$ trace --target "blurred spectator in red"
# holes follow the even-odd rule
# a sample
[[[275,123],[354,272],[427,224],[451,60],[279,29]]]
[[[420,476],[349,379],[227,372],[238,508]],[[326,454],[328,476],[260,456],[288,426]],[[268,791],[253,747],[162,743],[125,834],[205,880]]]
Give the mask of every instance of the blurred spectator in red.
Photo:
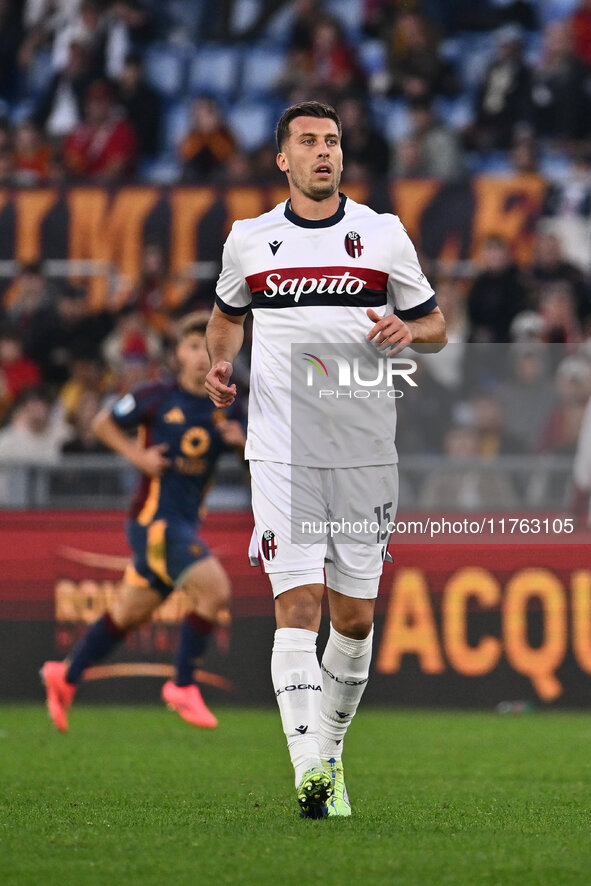
[[[560,238],[552,231],[540,231],[537,236],[533,262],[527,271],[533,286],[539,287],[549,283],[557,283],[564,282],[570,285],[575,299],[576,311],[579,320],[583,322],[591,310],[591,295],[583,274],[580,268],[565,259]]]
[[[571,32],[567,21],[551,21],[545,28],[542,56],[539,65],[534,69],[531,93],[533,126],[538,135],[567,142],[586,138],[591,132],[591,69],[573,54]]]
[[[127,56],[126,60],[118,79],[117,90],[117,100],[119,105],[124,108],[128,120],[133,127],[137,137],[139,154],[143,156],[153,156],[158,152],[159,146],[161,119],[161,103],[159,94],[145,81],[143,65],[141,57],[134,53]]]
[[[538,309],[545,325],[544,337],[547,342],[554,343],[575,344],[582,341],[582,331],[576,313],[576,302],[571,283],[565,280],[559,280],[552,282],[546,283],[541,290],[540,304]]]
[[[32,121],[26,120],[15,127],[14,140],[14,180],[17,185],[32,186],[45,182],[50,178],[52,155],[50,147],[44,142],[38,129]]]
[[[367,103],[356,97],[348,97],[339,102],[338,109],[342,125],[342,145],[345,158],[344,174],[345,180],[366,180],[374,178],[386,178],[389,170],[389,145],[377,128],[373,126],[369,117]]]
[[[506,26],[499,31],[497,38],[497,51],[486,72],[476,97],[475,108],[475,124],[468,134],[469,143],[478,150],[507,149],[511,146],[516,128],[530,119],[531,72],[523,57],[523,48],[521,30],[514,26]]]
[[[85,104],[85,119],[70,135],[65,142],[63,154],[66,168],[70,175],[81,178],[89,178],[98,183],[109,184],[130,178],[135,168],[137,152],[137,141],[133,128],[120,114],[114,104],[110,86],[104,81],[96,81],[88,88]]]
[[[487,238],[482,251],[482,269],[477,275],[468,294],[467,310],[470,327],[470,340],[474,342],[508,342],[511,320],[527,306],[526,292],[521,273],[512,258],[508,245],[502,237],[493,234]]]
[[[573,36],[573,50],[576,56],[586,64],[591,66],[591,0],[580,0],[579,4],[573,13],[571,19],[571,28]]]
[[[30,388],[24,391],[16,402],[8,425],[0,431],[0,462],[16,463],[29,462],[36,464],[53,464],[58,461],[62,444],[71,435],[71,431],[60,416],[58,411],[52,411],[51,402],[47,395],[39,389]]]
[[[223,120],[220,108],[213,97],[204,96],[195,99],[191,107],[190,130],[180,144],[179,154],[183,164],[183,177],[185,181],[198,182],[210,180],[212,176],[221,176],[228,161],[237,149],[234,137]]]
[[[456,133],[436,117],[428,99],[418,98],[411,101],[410,108],[411,130],[406,145],[397,146],[395,161],[396,174],[401,177],[436,178],[443,181],[453,180],[461,176],[464,170],[462,151]]]
[[[440,57],[436,35],[428,20],[421,12],[403,9],[396,17],[389,39],[389,81],[387,91],[393,95],[400,95],[407,98],[429,97],[438,94],[451,95],[457,92],[458,86],[453,68]]]
[[[310,80],[309,87],[315,89],[325,87],[329,88],[338,95],[365,90],[365,77],[353,47],[347,43],[340,23],[333,17],[326,15],[319,15],[313,31],[312,47],[310,54],[311,59]]]
[[[568,356],[560,363],[556,372],[555,385],[559,401],[549,418],[542,437],[540,451],[558,454],[573,454],[576,450],[584,412],[591,392],[591,366],[588,360],[581,356]]]
[[[46,91],[42,94],[34,113],[34,121],[51,138],[57,140],[69,135],[80,122],[83,115],[84,97],[91,81],[90,58],[87,46],[83,41],[72,39],[69,45],[66,65],[50,77]]]
[[[114,329],[103,342],[102,353],[111,370],[119,372],[133,364],[139,364],[142,368],[142,374],[149,373],[150,367],[162,357],[162,344],[160,336],[149,326],[139,312],[126,310],[118,319]]]
[[[38,385],[41,381],[41,373],[36,363],[24,355],[22,337],[15,331],[6,330],[0,334],[0,421],[4,416],[7,410],[24,389]]]

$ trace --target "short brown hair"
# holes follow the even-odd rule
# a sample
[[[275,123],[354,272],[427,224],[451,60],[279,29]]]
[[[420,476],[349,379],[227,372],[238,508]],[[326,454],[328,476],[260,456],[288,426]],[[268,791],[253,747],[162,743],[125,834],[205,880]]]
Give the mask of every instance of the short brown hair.
[[[194,333],[205,335],[207,326],[211,315],[210,312],[204,310],[202,311],[196,311],[186,315],[181,320],[178,326],[178,340],[179,342],[188,336]]]
[[[329,118],[335,122],[340,136],[342,135],[342,127],[340,119],[335,109],[330,105],[316,101],[305,101],[296,104],[286,109],[281,116],[277,124],[275,133],[278,150],[281,151],[284,143],[289,138],[289,126],[292,120],[301,116],[308,116],[320,118]]]

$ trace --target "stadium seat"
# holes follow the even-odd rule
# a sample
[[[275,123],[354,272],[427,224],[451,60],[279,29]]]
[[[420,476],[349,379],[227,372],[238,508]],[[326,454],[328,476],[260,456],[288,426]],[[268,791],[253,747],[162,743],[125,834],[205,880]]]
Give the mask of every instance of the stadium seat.
[[[274,121],[269,106],[264,103],[243,102],[235,104],[228,116],[229,124],[243,148],[248,151],[256,149],[268,139],[272,137]]]
[[[180,180],[182,173],[182,166],[173,156],[164,156],[153,160],[148,160],[142,162],[138,171],[140,179],[150,184],[163,185],[169,185],[174,184]]]
[[[339,20],[347,32],[354,35],[359,33],[363,22],[363,4],[362,0],[329,0],[324,5],[324,10]]]
[[[235,0],[232,6],[230,26],[232,35],[239,36],[253,26],[261,9],[261,5],[260,0]]]
[[[361,63],[367,76],[370,77],[385,70],[387,63],[387,54],[386,47],[383,41],[370,39],[362,41],[358,47],[358,52]]]
[[[514,170],[510,160],[508,152],[500,151],[491,151],[484,153],[479,153],[477,156],[476,168],[472,171],[476,174],[493,176],[497,175],[500,176],[513,174]]]
[[[164,136],[164,142],[163,147],[165,152],[175,154],[181,140],[188,130],[190,102],[186,100],[182,100],[171,104],[164,110],[164,125],[162,129]]]
[[[473,103],[465,96],[460,96],[455,98],[440,98],[435,101],[435,109],[441,120],[455,129],[460,130],[464,129],[473,119]]]
[[[162,44],[154,44],[147,49],[144,59],[146,78],[150,85],[164,97],[173,99],[180,96],[184,87],[186,58],[184,48]]]
[[[205,93],[212,95],[227,97],[235,95],[240,85],[239,72],[240,60],[240,52],[233,47],[213,45],[197,49],[189,62],[188,85],[189,91],[193,94]]]
[[[472,95],[482,81],[485,73],[493,55],[495,46],[494,35],[488,34],[472,34],[464,33],[461,42],[461,53],[458,60],[461,79],[464,88]]]
[[[286,4],[271,16],[263,31],[263,35],[265,39],[270,41],[274,47],[285,47],[289,40],[294,18],[294,7],[290,4]]]
[[[244,60],[241,81],[243,96],[255,98],[273,92],[285,66],[285,52],[261,47],[256,47],[247,51]]]
[[[578,5],[579,0],[540,0],[537,4],[537,10],[540,23],[542,26],[550,21],[564,18],[572,13]]]
[[[51,49],[40,49],[34,56],[33,61],[26,74],[26,94],[31,97],[34,98],[42,94],[49,85],[52,77],[55,73],[52,68],[52,53]]]
[[[404,101],[398,100],[388,100],[384,99],[379,102],[379,110],[374,102],[374,112],[384,135],[390,143],[395,142],[409,134],[410,128],[410,123],[407,106]]]

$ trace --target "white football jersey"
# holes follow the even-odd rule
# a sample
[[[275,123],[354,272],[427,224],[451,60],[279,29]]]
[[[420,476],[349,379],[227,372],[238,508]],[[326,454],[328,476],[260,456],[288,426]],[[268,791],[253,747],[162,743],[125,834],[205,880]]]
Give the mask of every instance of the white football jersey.
[[[303,219],[293,212],[289,201],[258,217],[235,222],[224,246],[222,270],[217,285],[216,303],[223,312],[234,316],[253,311],[253,336],[246,458],[322,467],[344,467],[395,463],[395,401],[372,396],[346,404],[335,396],[335,366],[340,369],[333,344],[372,348],[365,337],[373,325],[365,311],[371,306],[380,316],[395,311],[404,321],[419,318],[436,308],[434,293],[420,267],[414,247],[397,215],[379,214],[341,194],[339,209],[333,216],[320,220]],[[299,397],[307,383],[315,389],[306,389],[307,401]]]

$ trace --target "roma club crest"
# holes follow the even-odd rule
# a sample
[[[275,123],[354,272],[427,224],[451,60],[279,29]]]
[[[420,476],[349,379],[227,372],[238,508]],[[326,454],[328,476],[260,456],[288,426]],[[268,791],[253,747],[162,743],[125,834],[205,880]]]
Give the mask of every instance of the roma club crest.
[[[356,231],[351,231],[346,235],[344,243],[347,253],[354,258],[359,258],[363,251],[363,247],[360,236]]]

